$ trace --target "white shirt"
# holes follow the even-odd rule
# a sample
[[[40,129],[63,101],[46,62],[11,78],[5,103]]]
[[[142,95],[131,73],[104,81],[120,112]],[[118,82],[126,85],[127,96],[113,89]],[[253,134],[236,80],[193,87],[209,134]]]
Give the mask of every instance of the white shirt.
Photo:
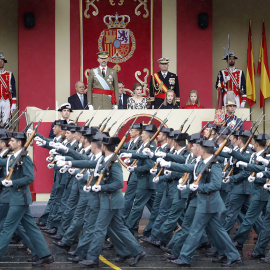
[[[165,77],[167,76],[168,72],[168,71],[165,73],[161,72],[162,76]]]
[[[106,75],[107,70],[107,66],[105,67],[99,66],[99,67],[101,71],[101,74],[104,68],[105,70],[104,71]]]

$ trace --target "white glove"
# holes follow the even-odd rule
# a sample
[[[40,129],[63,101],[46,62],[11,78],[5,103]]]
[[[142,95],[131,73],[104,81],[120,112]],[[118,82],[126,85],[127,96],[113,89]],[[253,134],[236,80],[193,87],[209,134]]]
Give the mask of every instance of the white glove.
[[[243,101],[241,103],[241,108],[244,108],[246,103],[247,102]]]
[[[46,158],[46,161],[49,162],[53,161],[53,157],[50,157],[50,156]]]
[[[49,164],[47,165],[48,169],[53,169],[55,165],[56,164]]]
[[[169,176],[170,176],[172,172],[169,170],[165,169],[164,171],[164,175]]]
[[[264,176],[265,175],[261,172],[258,172],[256,175],[257,178],[263,178]]]
[[[83,191],[88,193],[89,192],[91,191],[91,186],[87,187],[86,184],[83,188]]]
[[[226,76],[224,79],[224,80],[226,84],[229,80],[230,82],[230,76]]]
[[[121,153],[119,157],[122,158],[131,158],[132,157],[132,153]]]
[[[115,104],[113,107],[113,109],[117,110],[118,109],[118,105]]]
[[[69,174],[74,175],[76,171],[76,169],[74,168],[69,168],[68,170]]]
[[[56,149],[51,149],[49,152],[50,155],[58,155],[60,153],[57,153]]]
[[[52,141],[50,141],[49,144],[49,146],[54,148],[54,147],[56,143]]]
[[[34,139],[36,141],[42,140],[39,136],[35,136]]]
[[[159,181],[159,177],[154,177],[152,181],[155,183],[158,183]]]
[[[62,174],[67,172],[68,171],[68,167],[69,166],[65,165],[59,170],[61,172],[59,173],[63,173]]]
[[[89,110],[94,110],[94,109],[93,105],[88,105]]]
[[[236,167],[241,167],[239,166],[247,167],[248,163],[242,161],[238,161],[236,164]]]
[[[256,158],[256,162],[257,161],[261,163],[265,166],[268,166],[269,162],[270,161],[266,159],[261,156],[259,156]]]
[[[30,135],[34,132],[33,131],[32,129],[28,129],[27,131],[27,135],[32,136]]]
[[[62,167],[66,165],[66,161],[60,160],[58,161],[56,162],[58,163],[56,163],[58,167]]]
[[[44,141],[42,142],[38,141],[37,140],[36,145],[41,147],[45,145],[47,143]]]
[[[56,150],[60,149],[66,152],[68,152],[68,148],[61,143],[56,143],[54,146],[54,148],[58,149]]]
[[[129,158],[125,158],[123,162],[126,164],[129,164],[130,163],[130,159]]]
[[[84,179],[83,178],[83,174],[77,173],[79,174],[76,174],[75,178],[78,180]]]
[[[177,186],[177,187],[180,191],[185,190],[186,190],[187,186],[186,185],[182,185],[180,184],[178,185]]]
[[[95,172],[94,173],[94,177],[99,177],[101,175],[99,173]]]
[[[157,169],[150,169],[150,174],[155,175],[157,173]]]
[[[264,184],[264,189],[266,189],[270,191],[270,184]]]
[[[129,172],[133,172],[134,170],[137,166],[128,166],[127,169]]]
[[[8,180],[4,179],[3,181],[2,179],[2,185],[6,187],[12,186],[13,184],[14,183],[10,180]]]
[[[226,172],[222,172],[222,178],[225,178],[226,176]]]
[[[226,178],[221,181],[224,183],[229,183],[230,181],[230,176],[227,176]]]
[[[164,158],[166,157],[166,153],[161,151],[159,151],[155,153],[155,156],[159,157]]]
[[[65,156],[57,155],[55,157],[55,161],[59,161],[60,160],[65,161]]]
[[[232,153],[232,149],[228,147],[225,146],[222,150],[222,152],[226,153],[230,153],[228,154]]]
[[[149,148],[145,148],[142,150],[142,154],[145,155],[146,155],[151,158],[154,156],[154,153],[152,152],[151,151]]]
[[[16,103],[12,103],[11,110],[10,108],[11,115],[15,109],[16,111]]]
[[[190,190],[195,191],[198,189],[198,185],[192,184],[190,186]]]
[[[169,162],[164,160],[163,158],[161,162],[160,161],[160,166],[166,168],[170,168],[171,164],[170,160]]]
[[[183,180],[181,177],[178,181],[179,184],[182,184]]]
[[[98,192],[101,191],[101,185],[94,185],[92,188],[92,189],[94,192]]]
[[[249,176],[248,179],[248,181],[252,183],[253,182],[255,181],[255,177],[251,176]]]

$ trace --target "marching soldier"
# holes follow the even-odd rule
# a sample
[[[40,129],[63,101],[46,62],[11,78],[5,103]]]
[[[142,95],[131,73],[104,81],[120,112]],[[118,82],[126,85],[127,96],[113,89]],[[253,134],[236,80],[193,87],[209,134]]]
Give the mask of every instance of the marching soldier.
[[[150,92],[151,104],[152,108],[159,108],[160,106],[164,101],[166,94],[167,90],[173,90],[176,98],[176,101],[179,108],[180,102],[179,87],[178,76],[175,74],[168,71],[169,62],[169,58],[161,58],[157,60],[159,64],[160,70],[158,73],[154,73],[151,77],[150,84]]]
[[[100,109],[107,109],[118,108],[119,95],[118,86],[118,78],[116,70],[107,66],[107,63],[109,59],[109,53],[105,51],[97,52],[98,58],[98,62],[101,63],[99,67],[91,69],[89,73],[88,79],[88,83],[87,98],[91,105],[88,107],[91,109],[97,109],[100,105]]]

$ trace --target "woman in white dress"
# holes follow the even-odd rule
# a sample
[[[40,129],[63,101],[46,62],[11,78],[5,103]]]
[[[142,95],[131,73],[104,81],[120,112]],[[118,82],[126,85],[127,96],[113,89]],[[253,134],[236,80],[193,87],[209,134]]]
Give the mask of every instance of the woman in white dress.
[[[133,96],[128,98],[127,103],[127,109],[147,109],[147,99],[144,97],[142,97],[142,92],[143,88],[141,84],[139,83],[135,83],[133,86]]]

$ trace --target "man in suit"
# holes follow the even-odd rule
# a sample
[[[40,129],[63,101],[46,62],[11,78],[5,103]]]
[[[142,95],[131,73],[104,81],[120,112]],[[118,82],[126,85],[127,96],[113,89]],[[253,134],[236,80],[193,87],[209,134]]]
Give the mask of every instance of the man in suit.
[[[127,100],[129,96],[130,95],[128,95],[124,93],[125,87],[124,83],[122,81],[118,81],[119,98],[119,102],[118,109],[126,109],[127,107]]]
[[[109,53],[105,51],[97,52],[98,57],[97,61],[101,64],[99,67],[91,69],[89,73],[88,80],[88,87],[87,96],[88,100],[92,106],[96,109],[100,106],[100,109],[107,109],[118,108],[119,93],[118,90],[118,78],[116,70],[107,66],[107,62],[109,61]]]
[[[157,60],[159,63],[160,70],[158,73],[154,73],[151,77],[150,84],[150,92],[151,102],[152,108],[158,108],[163,103],[166,96],[166,92],[170,89],[174,91],[176,99],[177,104],[179,107],[180,103],[179,88],[178,76],[175,74],[168,71],[169,62],[169,58],[161,58]]]
[[[71,109],[74,110],[92,109],[94,107],[88,108],[87,103],[88,105],[87,96],[84,92],[85,92],[85,86],[83,82],[79,81],[75,84],[76,93],[68,98],[68,103],[72,104],[71,105]]]

